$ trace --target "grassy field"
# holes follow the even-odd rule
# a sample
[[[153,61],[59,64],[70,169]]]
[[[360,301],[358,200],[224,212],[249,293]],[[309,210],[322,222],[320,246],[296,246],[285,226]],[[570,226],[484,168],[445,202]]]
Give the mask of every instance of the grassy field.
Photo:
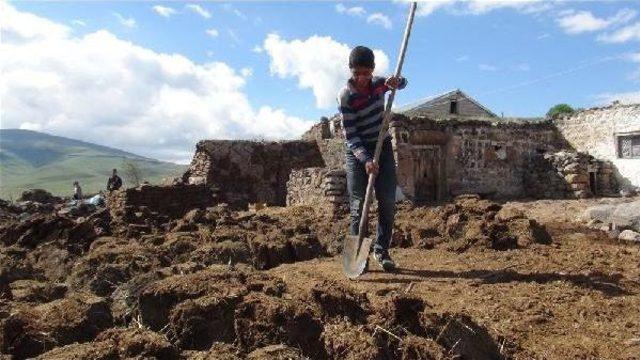
[[[25,130],[1,129],[0,134],[0,197],[4,199],[15,199],[26,189],[41,188],[62,196],[70,196],[73,191],[72,181],[79,181],[85,194],[95,193],[104,188],[113,168],[117,168],[125,186],[135,186],[129,169],[136,168],[140,179],[158,184],[163,178],[179,176],[186,170],[187,166],[154,160],[119,150],[66,138]]]

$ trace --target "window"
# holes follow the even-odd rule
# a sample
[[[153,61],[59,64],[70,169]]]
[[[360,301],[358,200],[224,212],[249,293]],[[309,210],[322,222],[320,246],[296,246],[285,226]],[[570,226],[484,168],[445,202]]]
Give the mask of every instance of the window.
[[[458,114],[457,100],[453,99],[452,99],[450,103],[450,114]]]
[[[618,158],[640,158],[640,134],[635,135],[625,135],[617,137],[618,147]]]

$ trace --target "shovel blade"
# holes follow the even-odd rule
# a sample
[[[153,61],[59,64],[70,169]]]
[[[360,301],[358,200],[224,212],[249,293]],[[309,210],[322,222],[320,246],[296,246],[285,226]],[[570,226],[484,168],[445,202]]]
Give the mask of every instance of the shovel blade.
[[[360,276],[364,271],[366,267],[372,241],[372,238],[363,238],[361,244],[358,236],[347,235],[345,238],[343,246],[342,258],[343,262],[343,268],[344,272],[349,279],[354,279]]]

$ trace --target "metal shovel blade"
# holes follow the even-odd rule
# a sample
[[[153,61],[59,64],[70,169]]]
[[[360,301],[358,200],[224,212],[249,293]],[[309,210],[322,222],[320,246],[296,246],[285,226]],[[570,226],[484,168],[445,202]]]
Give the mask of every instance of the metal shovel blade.
[[[361,244],[358,235],[347,235],[344,240],[342,256],[343,260],[343,268],[344,272],[349,279],[354,279],[360,276],[364,271],[366,267],[372,241],[372,238],[363,238]]]

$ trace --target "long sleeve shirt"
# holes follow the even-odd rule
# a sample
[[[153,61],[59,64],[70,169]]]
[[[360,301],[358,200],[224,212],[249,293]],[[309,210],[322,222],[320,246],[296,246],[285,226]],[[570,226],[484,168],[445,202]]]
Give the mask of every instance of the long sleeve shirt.
[[[340,92],[338,96],[339,111],[341,116],[343,130],[347,146],[353,153],[358,160],[363,163],[373,159],[373,155],[364,147],[365,143],[375,144],[382,124],[384,111],[385,99],[385,94],[390,88],[385,84],[386,78],[376,76],[372,78],[370,86],[367,92],[363,93],[358,92],[350,79],[346,85]],[[403,89],[407,84],[406,78],[400,78],[400,82],[397,89]]]

